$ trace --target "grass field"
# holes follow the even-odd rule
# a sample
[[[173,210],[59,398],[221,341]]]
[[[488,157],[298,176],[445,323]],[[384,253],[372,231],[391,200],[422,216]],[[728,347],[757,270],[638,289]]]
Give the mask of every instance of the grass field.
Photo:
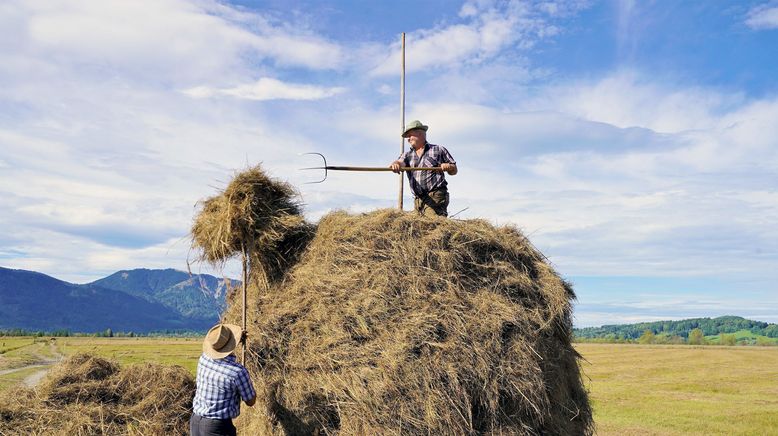
[[[34,339],[30,337],[2,337],[0,340],[0,355],[2,355],[20,348],[34,344]]]
[[[42,370],[42,368],[38,366],[27,368],[5,374],[0,377],[0,393],[6,389],[17,385],[21,385],[27,377],[31,376],[38,372]]]
[[[591,394],[599,435],[778,435],[778,347],[724,347],[664,346],[609,344],[578,344],[577,348],[587,361],[583,366]]]
[[[58,339],[58,345],[61,352],[65,355],[70,355],[78,353],[90,353],[115,360],[124,365],[142,362],[152,362],[164,364],[175,364],[183,366],[194,375],[199,357],[202,351],[202,338],[97,338],[71,337]]]
[[[582,343],[575,346],[585,359],[583,366],[587,386],[590,390],[598,435],[778,435],[778,347],[746,347],[690,346]],[[53,347],[46,341],[33,343],[32,338],[6,338],[0,356],[0,368],[11,359],[18,368],[20,362],[34,362],[42,357],[59,354],[68,355],[80,352],[87,352],[113,359],[124,365],[147,361],[182,365],[194,375],[201,348],[201,338],[87,338],[57,338]],[[36,370],[32,369],[0,375],[0,391],[21,381]]]
[[[48,341],[40,338],[24,337],[0,337],[0,371],[11,369],[18,368],[48,360],[56,358]]]

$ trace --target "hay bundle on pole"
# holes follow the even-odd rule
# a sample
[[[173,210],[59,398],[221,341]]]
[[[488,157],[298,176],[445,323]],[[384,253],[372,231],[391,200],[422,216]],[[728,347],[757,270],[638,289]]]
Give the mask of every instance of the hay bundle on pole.
[[[357,216],[338,211],[323,217],[315,229],[300,220],[291,226],[275,227],[275,237],[269,238],[256,228],[252,237],[282,240],[304,228],[306,237],[290,251],[285,267],[249,306],[249,330],[253,338],[247,363],[259,393],[258,407],[244,410],[238,425],[250,434],[426,435],[431,434],[579,435],[592,433],[592,415],[578,366],[579,356],[572,347],[572,290],[519,231],[511,227],[496,227],[482,220],[464,221],[425,217],[393,210],[382,210]],[[224,318],[233,323],[240,313],[233,299]],[[251,269],[250,287],[261,286],[263,273]],[[252,244],[251,259],[267,259],[260,246]],[[214,222],[211,227],[228,225]]]
[[[201,253],[200,259],[217,266],[242,253],[245,249],[248,253],[251,270],[265,281],[272,281],[279,278],[301,250],[299,246],[310,232],[310,226],[305,223],[296,195],[296,191],[290,184],[270,178],[258,165],[237,174],[222,193],[204,200],[192,228],[192,246]]]
[[[237,174],[223,192],[204,201],[192,227],[192,246],[201,253],[200,259],[218,267],[231,258],[240,255],[242,259],[242,316],[240,321],[244,332],[247,328],[248,281],[252,279],[263,292],[270,283],[280,279],[296,258],[311,235],[312,227],[304,221],[299,204],[296,200],[296,191],[290,184],[270,178],[258,165]],[[242,362],[246,362],[246,342],[242,349]]]

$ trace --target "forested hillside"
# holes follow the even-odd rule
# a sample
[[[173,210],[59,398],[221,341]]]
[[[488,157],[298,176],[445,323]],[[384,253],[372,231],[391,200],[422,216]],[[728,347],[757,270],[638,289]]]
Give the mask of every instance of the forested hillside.
[[[778,324],[750,320],[736,316],[723,316],[715,318],[698,318],[675,321],[661,321],[619,325],[606,325],[599,327],[591,327],[574,329],[575,337],[583,339],[610,339],[614,340],[625,339],[639,339],[647,330],[657,335],[678,336],[686,339],[691,331],[698,328],[707,336],[723,334],[729,334],[744,330],[748,330],[756,335],[766,336],[772,338],[778,338]]]

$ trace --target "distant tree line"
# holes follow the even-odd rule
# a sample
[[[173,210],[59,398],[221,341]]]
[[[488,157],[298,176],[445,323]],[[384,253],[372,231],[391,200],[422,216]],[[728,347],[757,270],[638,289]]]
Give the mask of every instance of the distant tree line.
[[[180,337],[190,337],[201,336],[206,333],[202,331],[179,329],[173,329],[156,331],[139,333],[135,332],[123,332],[121,331],[115,332],[110,328],[101,331],[93,332],[73,332],[68,329],[60,329],[51,331],[35,330],[29,330],[16,328],[10,329],[0,329],[0,337],[22,336],[35,337],[167,337],[171,336]]]
[[[745,330],[749,331],[755,335],[770,338],[778,338],[778,324],[750,320],[735,316],[725,316],[716,318],[699,318],[676,321],[664,321],[619,325],[607,325],[600,327],[593,327],[574,329],[575,340],[589,342],[623,342],[681,344],[686,343],[690,344],[703,345],[707,343],[705,336],[718,336],[716,343],[726,345],[735,345],[738,341],[734,333]],[[759,345],[772,345],[776,342],[765,338],[758,337],[750,342]]]

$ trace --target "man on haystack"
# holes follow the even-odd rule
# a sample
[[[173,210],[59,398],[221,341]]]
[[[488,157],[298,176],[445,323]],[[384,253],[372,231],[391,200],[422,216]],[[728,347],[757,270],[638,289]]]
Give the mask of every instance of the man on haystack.
[[[397,160],[390,164],[390,168],[396,173],[400,172],[400,167],[422,167],[427,168],[440,167],[441,171],[408,171],[408,178],[410,186],[415,198],[414,203],[415,210],[423,215],[431,215],[448,216],[449,197],[444,172],[453,176],[458,172],[455,160],[445,147],[428,143],[426,137],[427,125],[423,125],[419,120],[414,120],[405,127],[402,136],[407,139],[411,149],[399,156]]]
[[[236,362],[236,358],[233,353],[237,344],[245,342],[245,334],[239,326],[230,324],[218,324],[209,330],[203,343],[203,352],[198,363],[196,381],[196,391],[193,403],[193,414],[190,420],[190,432],[192,436],[219,435],[236,435],[236,429],[231,420],[240,414],[240,402],[241,398],[248,406],[254,406],[256,399],[256,393],[246,368]]]

